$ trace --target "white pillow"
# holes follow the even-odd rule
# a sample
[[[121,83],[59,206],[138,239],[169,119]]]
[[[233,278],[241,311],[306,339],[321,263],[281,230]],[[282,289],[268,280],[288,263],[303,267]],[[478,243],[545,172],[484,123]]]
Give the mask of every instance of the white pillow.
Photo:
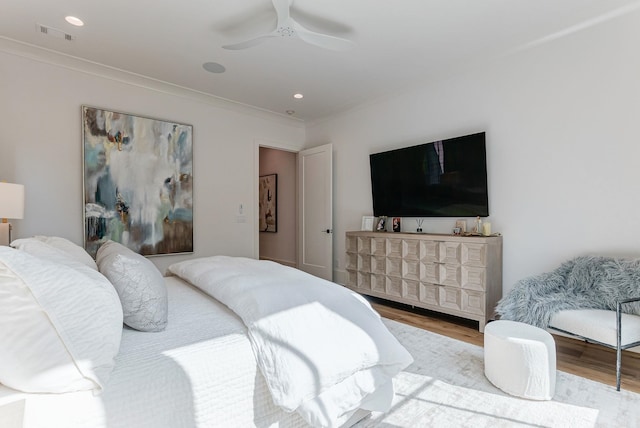
[[[20,391],[39,393],[59,393],[83,390],[102,391],[114,365],[114,359],[119,349],[122,331],[122,311],[116,292],[102,275],[85,267],[85,272],[95,272],[92,277],[74,268],[35,257],[26,252],[0,246],[0,383]]]
[[[123,310],[125,324],[134,329],[142,331],[155,332],[164,330],[167,324],[168,310],[168,301],[166,285],[160,272],[151,261],[121,244],[113,241],[107,241],[98,248],[96,259],[100,272],[107,277],[117,291]]]
[[[43,243],[65,254],[69,258],[92,269],[97,271],[97,265],[93,259],[83,248],[72,242],[64,238],[59,237],[37,236],[29,238],[18,239],[11,242],[11,247],[23,250],[26,250],[26,247],[33,243]]]
[[[70,267],[81,269],[88,266],[81,262],[80,262],[70,254],[34,237],[30,238],[23,238],[12,241],[10,245],[14,248],[28,253],[33,256],[53,262],[63,264]]]
[[[23,238],[11,242],[11,246],[21,251],[26,252],[33,256],[58,264],[67,266],[79,271],[94,280],[101,282],[105,284],[109,284],[105,277],[97,271],[97,264],[95,269],[80,261],[68,252],[61,250],[50,245],[41,240],[34,238]]]
[[[75,260],[86,265],[94,270],[98,270],[96,263],[89,253],[82,247],[65,238],[54,236],[47,236],[37,235],[33,238],[51,245],[53,247],[65,252]]]

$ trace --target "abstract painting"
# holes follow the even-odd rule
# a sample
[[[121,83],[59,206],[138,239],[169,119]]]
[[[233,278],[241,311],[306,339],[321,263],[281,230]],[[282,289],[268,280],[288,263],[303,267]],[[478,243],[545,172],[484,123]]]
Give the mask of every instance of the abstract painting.
[[[259,176],[259,230],[262,232],[277,232],[277,174]]]
[[[91,107],[82,106],[84,210],[85,248],[94,256],[102,243],[112,239],[143,255],[156,255],[193,252],[193,179],[192,126]]]

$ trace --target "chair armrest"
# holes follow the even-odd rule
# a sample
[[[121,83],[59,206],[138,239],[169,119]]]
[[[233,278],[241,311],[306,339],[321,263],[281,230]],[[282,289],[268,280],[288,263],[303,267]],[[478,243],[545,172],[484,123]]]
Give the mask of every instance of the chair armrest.
[[[624,299],[617,302],[618,304],[619,305],[627,303],[635,302],[640,301],[640,297],[634,297],[632,298]]]
[[[616,310],[618,323],[618,327],[620,324],[620,317],[622,310],[622,305],[625,304],[640,301],[640,297],[635,297],[631,298],[625,299],[618,301],[617,300]]]
[[[617,346],[618,352],[620,352],[621,342],[621,332],[622,328],[621,321],[622,309],[622,305],[625,304],[640,301],[640,297],[634,297],[632,298],[624,299],[617,302],[616,309],[616,326]]]

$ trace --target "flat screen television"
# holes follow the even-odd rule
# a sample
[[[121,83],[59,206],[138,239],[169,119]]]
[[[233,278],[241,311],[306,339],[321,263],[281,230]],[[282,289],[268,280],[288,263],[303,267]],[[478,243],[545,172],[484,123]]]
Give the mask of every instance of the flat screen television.
[[[374,216],[427,217],[484,217],[489,216],[485,132],[473,134],[374,154],[370,155],[373,208]]]

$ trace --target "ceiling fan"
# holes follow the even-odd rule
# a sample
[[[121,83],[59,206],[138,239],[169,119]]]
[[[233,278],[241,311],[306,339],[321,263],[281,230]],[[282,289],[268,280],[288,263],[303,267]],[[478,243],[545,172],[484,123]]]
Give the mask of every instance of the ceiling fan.
[[[307,43],[326,49],[337,51],[345,51],[355,46],[354,42],[349,40],[325,34],[314,32],[304,27],[290,16],[290,7],[293,0],[272,0],[277,16],[277,27],[271,32],[242,42],[221,46],[225,49],[230,50],[239,50],[249,48],[259,44],[270,38],[281,37],[293,37],[298,38]]]

